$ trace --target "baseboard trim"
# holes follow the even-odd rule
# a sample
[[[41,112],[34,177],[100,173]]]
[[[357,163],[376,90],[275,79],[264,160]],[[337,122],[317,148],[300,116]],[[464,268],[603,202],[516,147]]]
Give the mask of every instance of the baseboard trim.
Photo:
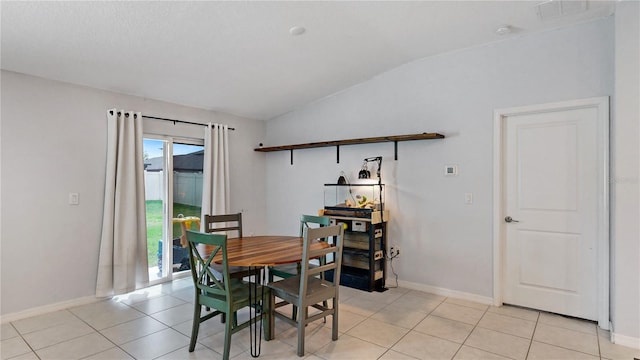
[[[401,287],[430,293],[443,296],[476,302],[488,305],[493,305],[493,298],[465,292],[443,288],[422,284],[399,280],[397,284]]]
[[[615,332],[611,332],[611,342],[615,344],[624,346],[636,349],[640,349],[640,338],[617,334]]]
[[[69,308],[88,304],[104,300],[104,298],[98,298],[94,296],[89,296],[42,306],[0,316],[0,322],[2,324],[48,313],[63,310]]]

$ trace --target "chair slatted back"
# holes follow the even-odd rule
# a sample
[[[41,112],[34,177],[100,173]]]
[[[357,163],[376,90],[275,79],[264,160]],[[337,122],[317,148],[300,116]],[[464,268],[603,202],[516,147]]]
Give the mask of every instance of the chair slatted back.
[[[330,226],[317,228],[309,228],[305,230],[303,238],[304,243],[303,250],[303,255],[301,264],[300,285],[300,298],[304,297],[307,292],[307,281],[304,280],[321,273],[321,278],[327,278],[323,274],[328,271],[333,271],[333,279],[330,283],[333,288],[339,285],[342,260],[344,230],[341,225]],[[310,248],[313,241],[323,241],[331,236],[334,240],[328,248],[314,250]],[[321,257],[333,259],[316,267],[310,267],[310,259]]]
[[[234,214],[214,215],[204,215],[204,232],[209,233],[224,233],[231,237],[232,235],[229,234],[230,231],[237,231],[237,236],[242,238],[242,213],[238,213]],[[228,224],[230,223],[236,223],[234,224]]]
[[[230,284],[227,260],[227,236],[223,234],[216,234],[202,233],[190,230],[186,232],[189,248],[189,255],[192,277],[195,285],[203,295],[213,295],[219,297],[224,297],[225,302],[231,299],[230,289],[224,284]],[[214,264],[213,260],[219,253],[222,257],[223,279],[218,280],[211,270],[211,266]],[[203,256],[204,248],[202,245],[207,245],[207,249],[212,251]]]
[[[301,215],[300,222],[300,237],[304,236],[304,231],[307,229],[321,227],[325,227],[330,225],[330,218],[326,216]],[[324,256],[319,258],[319,263],[322,264],[328,259]],[[325,238],[321,241],[326,241],[329,239]],[[298,269],[298,273],[300,273],[300,269]],[[312,226],[316,224],[318,226]]]
[[[301,237],[304,236],[304,230],[308,228],[312,228],[312,224],[316,224],[320,227],[329,226],[330,222],[330,218],[325,216],[303,215],[301,215],[300,222],[300,231],[299,233]]]

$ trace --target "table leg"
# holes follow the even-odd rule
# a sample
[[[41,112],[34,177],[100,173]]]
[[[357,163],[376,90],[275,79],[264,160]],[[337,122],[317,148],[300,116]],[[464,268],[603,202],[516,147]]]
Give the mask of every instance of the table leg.
[[[252,357],[256,357],[260,356],[263,325],[263,318],[265,315],[265,301],[264,290],[265,286],[264,271],[261,267],[249,267],[249,273],[255,273],[255,280],[249,287],[249,297],[256,300],[253,306],[249,306],[250,316],[250,352]],[[270,335],[265,330],[265,337],[270,339]],[[258,314],[260,314],[260,321],[255,320]],[[260,298],[258,301],[258,291]]]

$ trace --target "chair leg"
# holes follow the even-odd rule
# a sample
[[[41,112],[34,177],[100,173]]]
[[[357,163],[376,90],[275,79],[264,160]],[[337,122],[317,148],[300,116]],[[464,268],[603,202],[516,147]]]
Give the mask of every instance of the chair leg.
[[[338,321],[339,315],[338,302],[336,298],[334,297],[332,301],[334,311],[332,317],[332,340],[335,340],[334,341],[338,339]]]
[[[326,300],[323,301],[323,306],[325,309],[328,308],[328,301]],[[326,315],[323,319],[323,323],[326,323],[327,322],[326,317]]]
[[[293,321],[297,321],[298,317],[297,316],[298,312],[297,310],[297,306],[292,304],[293,306],[292,315],[292,319]],[[301,273],[301,264],[299,261],[296,265],[296,271],[299,276]]]
[[[274,315],[275,307],[275,295],[268,290],[267,298],[264,300],[265,304],[265,308],[262,308],[263,312],[262,316],[266,316],[266,323],[263,321],[263,325],[265,333],[265,340],[269,341],[273,339],[275,335],[274,333],[275,327],[275,313]]]
[[[196,343],[199,330],[200,319],[201,311],[201,306],[198,301],[197,296],[196,298],[196,304],[195,304],[193,320],[192,331],[189,349],[189,352],[193,352],[195,348]]]
[[[212,281],[210,279],[206,274],[205,276],[205,280],[207,284],[207,285],[211,285]],[[210,311],[210,307],[206,306],[205,309],[206,312]]]
[[[230,356],[231,337],[232,335],[232,321],[226,321],[225,326],[225,336],[224,343],[223,358],[224,360],[228,360]]]
[[[320,266],[322,266],[326,265],[326,258],[327,257],[323,256],[319,259],[320,263]],[[328,301],[324,299],[323,304],[324,308],[328,308]],[[325,279],[324,272],[321,272],[320,275],[320,279],[323,280]],[[325,323],[325,325],[327,321],[325,316],[323,319],[323,323]]]
[[[297,349],[297,355],[303,358],[304,354],[305,330],[306,326],[307,312],[307,307],[299,307],[299,313],[297,325],[297,334],[298,338]]]

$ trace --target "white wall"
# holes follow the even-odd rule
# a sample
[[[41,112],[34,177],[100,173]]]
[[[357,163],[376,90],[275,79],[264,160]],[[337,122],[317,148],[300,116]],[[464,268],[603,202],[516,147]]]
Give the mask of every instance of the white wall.
[[[340,150],[340,164],[336,164],[335,149],[328,148],[294,151],[294,166],[289,165],[289,152],[270,152],[267,157],[267,205],[278,210],[268,213],[269,230],[295,232],[295,220],[301,212],[314,212],[323,206],[322,184],[336,181],[341,169],[355,178],[364,157],[383,155],[383,180],[387,185],[387,208],[392,212],[388,236],[390,242],[400,247],[402,255],[394,265],[402,284],[442,288],[487,298],[492,298],[492,175],[493,109],[599,96],[613,95],[614,63],[614,18],[610,17],[572,27],[525,36],[513,36],[503,41],[419,60],[382,74],[366,82],[269,121],[265,146],[339,139],[430,132],[446,134],[446,139],[399,143],[399,161],[393,161],[393,144],[344,146]],[[445,164],[458,164],[458,177],[443,177]],[[464,205],[464,194],[469,192],[474,194],[474,205]]]
[[[231,167],[231,211],[244,211],[244,224],[247,232],[264,232],[264,157],[252,150],[264,135],[265,123],[209,111],[98,90],[2,71],[1,76],[2,125],[1,142],[2,183],[1,272],[1,314],[6,315],[42,306],[94,295],[102,217],[106,152],[106,110],[112,108],[140,111],[144,114],[198,122],[210,121],[228,124],[238,130],[230,133],[230,159],[235,165]],[[203,137],[203,127],[145,120],[145,131],[188,137]],[[81,205],[71,207],[68,203],[68,192],[79,192]]]
[[[612,144],[611,195],[612,193],[611,218],[612,289],[611,300],[614,341],[629,346],[640,348],[640,187],[639,179],[640,167],[640,5],[637,1],[623,1],[617,3],[615,31],[615,99],[613,103],[614,119],[611,126]]]

